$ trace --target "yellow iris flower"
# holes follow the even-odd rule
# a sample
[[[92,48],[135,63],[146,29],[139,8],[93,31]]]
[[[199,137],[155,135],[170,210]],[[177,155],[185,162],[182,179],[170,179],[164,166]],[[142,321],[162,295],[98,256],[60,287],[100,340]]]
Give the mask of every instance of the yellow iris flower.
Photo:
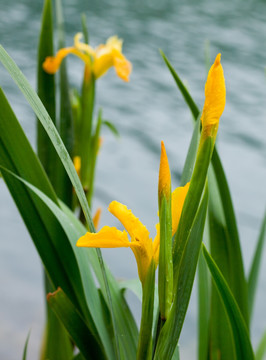
[[[159,256],[160,234],[160,226],[158,223],[156,226],[157,233],[153,241],[147,229],[135,215],[124,205],[116,201],[110,202],[109,209],[108,209],[122,224],[126,230],[121,231],[114,227],[105,226],[97,233],[87,233],[78,240],[77,246],[82,247],[110,248],[127,247],[131,248],[135,256],[138,268],[139,277],[142,283],[144,283],[152,259],[154,260],[156,267],[158,264]],[[182,209],[189,185],[189,183],[182,187],[180,187],[174,190],[172,194],[172,235],[174,235],[177,229],[182,210]],[[128,235],[130,236],[131,240],[129,241]]]
[[[222,113],[223,113],[226,101],[226,91],[224,75],[222,66],[220,62],[221,54],[218,54],[214,62],[209,71],[207,79],[205,86],[205,101],[203,109],[201,118],[202,124],[204,129],[218,125]]]
[[[74,46],[60,49],[54,57],[50,56],[46,58],[43,64],[43,69],[50,74],[54,74],[59,68],[63,59],[69,54],[73,54],[82,59],[85,64],[85,71],[86,79],[88,80],[92,73],[96,79],[103,75],[108,71],[110,67],[114,66],[117,74],[123,81],[129,81],[129,76],[132,70],[132,66],[122,53],[122,40],[115,36],[109,38],[105,44],[101,44],[95,50],[89,45],[81,42],[82,34],[79,33],[74,36]]]

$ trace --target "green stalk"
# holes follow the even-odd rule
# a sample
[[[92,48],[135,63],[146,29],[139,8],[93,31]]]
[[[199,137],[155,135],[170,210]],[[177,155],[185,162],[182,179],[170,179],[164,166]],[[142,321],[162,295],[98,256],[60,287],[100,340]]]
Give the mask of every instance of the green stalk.
[[[87,196],[88,202],[91,207],[92,197],[93,197],[94,185],[95,168],[96,166],[97,156],[99,148],[99,143],[100,133],[102,122],[102,113],[101,108],[98,115],[98,119],[96,128],[94,136],[92,137],[91,156],[90,166],[89,173],[89,184]]]
[[[140,329],[139,335],[139,339],[137,353],[137,360],[152,360],[152,337],[153,315],[154,300],[155,280],[155,265],[153,259],[144,282],[142,285],[142,313]]]
[[[165,195],[159,196],[159,208],[160,230],[160,242],[159,265],[159,301],[160,315],[163,323],[167,318],[171,307],[173,296],[173,272],[172,249],[172,225],[171,202],[171,188],[170,190],[170,195],[168,199]]]
[[[55,76],[48,74],[43,70],[42,65],[46,57],[53,55],[53,30],[52,7],[51,0],[46,0],[44,4],[43,11],[41,28],[39,41],[38,56],[37,83],[37,92],[46,109],[55,124],[56,118],[55,82]],[[48,136],[41,123],[37,120],[37,148],[38,156],[41,161],[52,184],[55,185],[55,175],[56,173],[55,168],[57,156],[54,148]]]
[[[84,80],[82,88],[81,107],[81,117],[80,138],[81,174],[81,181],[86,192],[90,192],[89,185],[89,180],[90,174],[89,174],[91,166],[90,164],[91,160],[92,132],[93,114],[95,97],[95,80],[92,74],[90,80],[87,80],[86,67],[85,69]]]
[[[200,141],[197,155],[194,169],[192,175],[188,192],[184,204],[178,228],[174,240],[173,251],[174,280],[175,278],[174,289],[178,287],[178,276],[182,259],[186,246],[188,237],[195,218],[202,194],[205,185],[208,168],[210,163],[215,142],[217,127],[209,137],[204,130],[201,133]]]

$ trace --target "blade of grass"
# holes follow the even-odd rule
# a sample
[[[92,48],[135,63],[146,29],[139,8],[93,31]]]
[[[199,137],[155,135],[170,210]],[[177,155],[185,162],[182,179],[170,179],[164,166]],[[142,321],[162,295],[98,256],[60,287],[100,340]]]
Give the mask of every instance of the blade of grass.
[[[27,360],[27,354],[28,344],[30,336],[30,330],[29,333],[28,333],[24,347],[23,356],[22,360]]]
[[[207,266],[203,256],[202,251],[201,251],[199,256],[198,267],[198,360],[206,360],[208,357],[208,340],[209,334],[208,330],[209,322],[210,291],[209,286],[209,280],[207,270]]]
[[[38,57],[37,86],[37,93],[54,123],[56,120],[56,110],[55,87],[55,76],[48,74],[43,70],[42,65],[46,57],[53,55],[53,30],[52,7],[51,0],[46,0],[44,4],[40,36],[39,40]],[[54,185],[55,183],[57,155],[53,146],[47,134],[38,120],[37,123],[37,143],[38,155],[41,161],[52,184]]]
[[[108,359],[99,343],[93,338],[86,324],[81,317],[74,306],[61,289],[59,288],[56,292],[47,294],[47,301],[58,317],[62,322],[76,345],[87,360],[91,360],[96,359],[103,360]],[[93,341],[94,345],[90,346]]]
[[[218,267],[206,248],[203,243],[203,253],[207,264],[215,284],[222,300],[228,316],[232,330],[234,343],[235,344],[236,358],[238,360],[250,360],[254,359],[254,355],[249,336],[248,330],[244,319],[237,303],[226,281]]]
[[[249,308],[250,318],[252,315],[254,305],[254,301],[256,292],[260,268],[262,259],[263,249],[265,240],[266,226],[266,212],[265,214],[262,223],[260,232],[257,243],[256,249],[253,258],[251,266],[248,277],[248,292]]]
[[[72,109],[70,97],[70,93],[68,77],[67,72],[67,59],[64,59],[61,64],[59,72],[60,113],[59,120],[57,126],[62,140],[71,158],[73,157],[74,143],[74,126],[72,113]],[[66,203],[70,208],[72,205],[72,197],[73,195],[71,182],[60,160],[59,159],[57,164],[58,170],[57,176],[56,191],[60,199]],[[62,7],[61,0],[56,0],[56,16],[58,40],[58,48],[65,48],[65,40],[64,23]]]
[[[257,360],[261,360],[265,359],[266,349],[266,330],[263,335],[257,348],[256,354],[255,355],[255,359]]]

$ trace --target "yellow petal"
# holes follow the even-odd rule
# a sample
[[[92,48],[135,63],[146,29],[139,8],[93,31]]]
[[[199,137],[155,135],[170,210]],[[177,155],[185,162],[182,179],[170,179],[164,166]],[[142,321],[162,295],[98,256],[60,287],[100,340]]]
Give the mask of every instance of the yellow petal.
[[[188,183],[183,187],[179,187],[174,190],[172,194],[172,236],[174,235],[177,229],[182,211],[183,206],[187,193],[189,186],[190,183]]]
[[[73,54],[82,59],[86,65],[90,61],[88,56],[87,56],[80,51],[74,47],[68,47],[70,48],[65,48],[61,49],[57,52],[56,56],[52,57],[46,57],[46,58],[43,64],[43,68],[47,73],[52,74],[56,73],[60,66],[63,59],[69,54]]]
[[[210,68],[205,86],[205,101],[201,118],[202,123],[203,127],[212,126],[218,124],[224,109],[226,100],[226,91],[224,75],[222,66],[220,62],[221,54],[218,54],[213,65]]]
[[[127,82],[129,81],[129,77],[132,70],[132,64],[126,59],[124,55],[115,50],[116,51],[113,51],[114,62],[114,66],[118,77]]]
[[[98,227],[101,215],[101,208],[98,208],[94,215],[93,220],[93,224],[94,224],[96,231],[98,228]]]
[[[96,78],[98,78],[106,73],[110,68],[110,67],[114,66],[117,74],[121,79],[125,81],[129,81],[129,76],[131,72],[132,68],[131,64],[125,57],[122,53],[122,40],[117,37],[118,36],[113,36],[107,40],[106,44],[98,46],[95,52],[94,62],[93,67],[93,71]]]
[[[46,72],[50,74],[54,74],[59,68],[63,59],[69,54],[73,52],[75,49],[72,47],[68,47],[70,48],[65,48],[61,49],[57,52],[56,56],[52,56],[46,57],[46,58],[43,64],[43,68]]]
[[[82,33],[77,33],[74,38],[74,47],[78,50],[87,54],[91,56],[95,56],[95,51],[91,46],[80,41],[82,39],[83,35]]]
[[[165,148],[163,141],[161,143],[161,155],[159,173],[159,182],[158,186],[159,198],[160,199],[162,195],[166,196],[167,200],[168,199],[170,198],[171,188],[171,177],[169,165],[167,156]]]
[[[126,231],[121,231],[113,227],[105,226],[97,233],[87,233],[79,239],[76,245],[79,247],[86,247],[107,248],[130,247],[130,243]]]
[[[118,218],[128,232],[131,238],[130,246],[135,256],[137,262],[139,275],[141,282],[145,281],[146,274],[151,262],[153,255],[153,247],[152,240],[149,236],[149,233],[147,229],[133,213],[124,205],[114,200],[109,206],[109,210],[112,214]]]
[[[106,42],[106,47],[107,47],[113,50],[114,49],[118,50],[121,54],[122,50],[123,40],[118,38],[116,35],[115,36],[109,37]]]
[[[93,72],[95,76],[96,79],[100,77],[106,73],[109,69],[111,67],[114,65],[114,61],[113,57],[111,53],[106,53],[98,57],[96,57],[93,64]]]
[[[147,242],[152,240],[149,237],[149,232],[147,229],[141,222],[132,212],[131,210],[127,208],[128,207],[116,201],[114,201],[110,203],[109,208],[108,210],[121,222],[129,234],[131,238],[136,239],[136,241]]]

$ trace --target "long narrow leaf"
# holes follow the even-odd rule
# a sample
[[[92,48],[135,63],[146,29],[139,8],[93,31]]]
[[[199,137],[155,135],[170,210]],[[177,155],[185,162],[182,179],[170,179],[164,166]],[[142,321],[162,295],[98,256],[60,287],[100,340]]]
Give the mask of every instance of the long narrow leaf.
[[[257,287],[259,272],[261,264],[262,257],[265,238],[266,226],[266,213],[265,213],[261,227],[260,233],[258,239],[256,248],[255,253],[253,257],[252,263],[249,274],[248,279],[248,292],[249,308],[250,318],[252,315],[253,309],[255,296]]]
[[[247,327],[244,319],[237,303],[226,281],[218,267],[204,245],[203,246],[203,253],[209,269],[211,273],[213,279],[222,300],[228,316],[232,330],[234,343],[235,344],[236,358],[238,360],[250,360],[254,359],[254,355],[249,336]]]
[[[266,349],[266,331],[265,331],[261,339],[257,349],[256,351],[255,358],[257,360],[261,360],[265,359]]]
[[[67,72],[67,59],[63,59],[59,70],[60,110],[59,120],[57,124],[59,131],[60,136],[67,150],[71,157],[73,156],[74,138],[72,110],[70,98],[70,93],[68,77]],[[60,199],[66,203],[70,208],[72,204],[72,195],[73,195],[71,182],[60,160],[57,164],[58,172],[56,177],[57,181],[56,186],[56,191]],[[65,44],[64,21],[61,0],[56,0],[56,17],[58,41],[58,48],[64,48]]]
[[[23,356],[22,360],[27,360],[27,354],[28,344],[30,336],[30,331],[27,336],[26,341],[24,347]]]
[[[47,74],[43,69],[42,65],[46,57],[53,55],[53,30],[52,7],[51,0],[46,0],[44,4],[39,42],[38,55],[37,88],[37,93],[54,123],[56,122],[56,110],[55,87],[55,80],[54,75]],[[39,157],[52,184],[55,185],[55,177],[57,172],[55,166],[56,166],[57,156],[54,148],[47,134],[38,120],[37,123],[37,148]]]
[[[107,359],[100,345],[93,337],[86,324],[80,316],[71,302],[60,288],[56,292],[48,294],[47,299],[49,304],[55,312],[58,317],[62,322],[75,343],[81,352],[87,360],[99,359],[100,360]],[[95,345],[91,346],[92,341]]]

